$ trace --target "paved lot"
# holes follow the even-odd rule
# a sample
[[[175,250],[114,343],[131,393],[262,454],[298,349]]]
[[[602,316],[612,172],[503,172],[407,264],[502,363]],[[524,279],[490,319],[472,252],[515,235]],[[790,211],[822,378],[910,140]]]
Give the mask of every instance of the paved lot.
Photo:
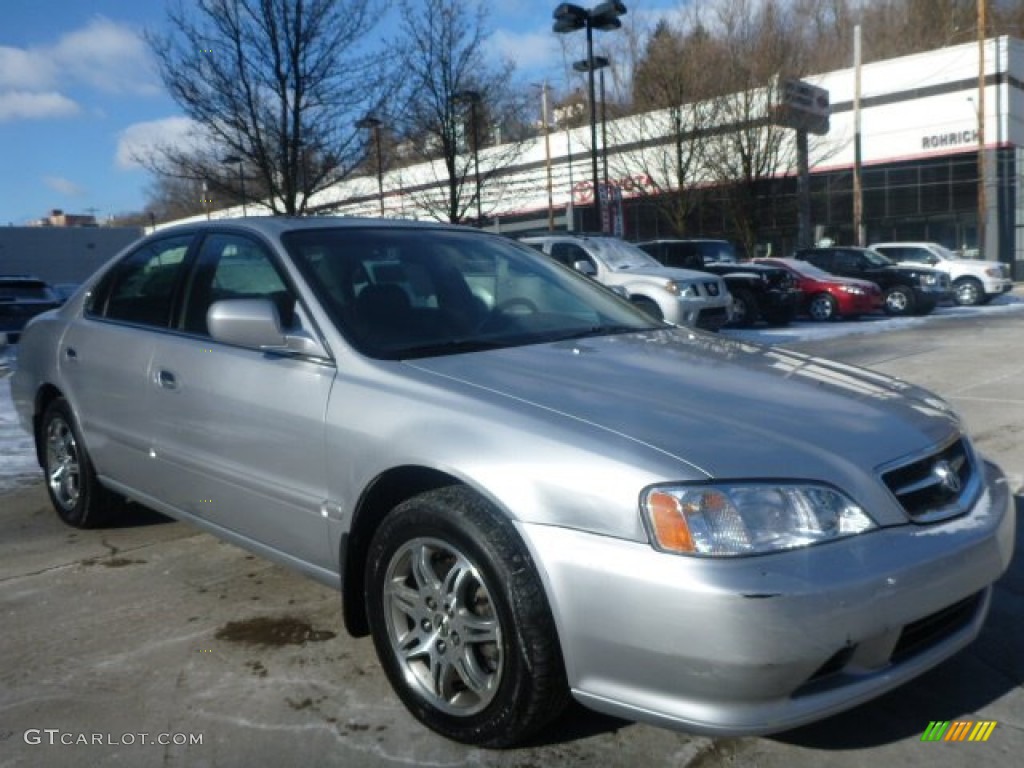
[[[466,748],[434,736],[413,722],[388,689],[368,640],[353,640],[343,635],[337,594],[179,523],[139,510],[131,525],[99,531],[75,531],[59,524],[38,484],[0,497],[0,766],[74,765],[181,766],[319,765],[323,766],[470,765],[507,766],[776,766],[1017,765],[1024,746],[1024,522],[1018,522],[1018,557],[999,585],[990,620],[980,641],[955,659],[893,694],[823,723],[771,738],[711,740],[610,719],[576,709],[534,747],[498,753]],[[1001,463],[1012,478],[1019,520],[1024,514],[1024,318],[1023,312],[990,317],[941,320],[911,330],[799,343],[795,348],[868,366],[931,387],[951,400],[963,414],[981,449]],[[932,744],[919,741],[929,720],[998,720],[987,743]],[[147,741],[202,737],[202,744],[142,744]]]

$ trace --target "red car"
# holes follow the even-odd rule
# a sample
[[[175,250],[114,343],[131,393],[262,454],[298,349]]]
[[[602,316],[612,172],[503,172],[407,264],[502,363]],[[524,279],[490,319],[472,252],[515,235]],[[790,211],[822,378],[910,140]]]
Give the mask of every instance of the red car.
[[[793,274],[803,294],[801,311],[813,319],[822,321],[843,318],[854,318],[862,314],[874,312],[882,308],[883,299],[881,289],[871,281],[837,276],[822,270],[806,261],[790,258],[764,258],[757,261],[785,268]]]

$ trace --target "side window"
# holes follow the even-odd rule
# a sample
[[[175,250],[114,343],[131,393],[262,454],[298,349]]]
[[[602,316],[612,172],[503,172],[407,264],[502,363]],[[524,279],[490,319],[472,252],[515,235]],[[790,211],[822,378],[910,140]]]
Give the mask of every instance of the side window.
[[[208,331],[206,320],[207,311],[214,302],[227,299],[258,298],[271,300],[277,308],[282,327],[291,327],[295,320],[295,299],[270,256],[261,244],[242,236],[230,234],[213,234],[204,239],[188,288],[182,329],[188,332],[206,335]]]
[[[578,261],[585,261],[590,263],[594,266],[596,272],[596,266],[586,251],[581,247],[575,243],[561,242],[552,243],[550,256],[562,264],[571,268]]]
[[[106,297],[106,302],[97,302],[96,313],[108,319],[159,327],[166,327],[169,323],[175,292],[182,278],[186,255],[193,236],[182,236],[152,242],[131,254],[115,267],[107,284],[99,292]]]
[[[863,268],[863,264],[858,254],[846,251],[836,252],[835,259],[835,264],[837,268],[844,270],[858,270]]]

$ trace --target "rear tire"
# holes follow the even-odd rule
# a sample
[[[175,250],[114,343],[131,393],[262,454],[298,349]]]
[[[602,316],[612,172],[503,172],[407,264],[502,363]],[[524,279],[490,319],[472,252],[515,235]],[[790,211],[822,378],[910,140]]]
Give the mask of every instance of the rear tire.
[[[394,690],[415,718],[447,738],[479,746],[497,748],[520,744],[560,714],[568,700],[568,686],[553,619],[531,556],[509,520],[479,495],[460,485],[425,492],[402,503],[384,518],[370,543],[365,574],[365,598],[376,652]]]
[[[72,527],[85,529],[99,527],[107,523],[121,510],[123,503],[120,497],[102,486],[98,480],[70,407],[65,399],[57,398],[48,405],[41,421],[37,440],[40,446],[47,491],[54,509],[63,522]]]

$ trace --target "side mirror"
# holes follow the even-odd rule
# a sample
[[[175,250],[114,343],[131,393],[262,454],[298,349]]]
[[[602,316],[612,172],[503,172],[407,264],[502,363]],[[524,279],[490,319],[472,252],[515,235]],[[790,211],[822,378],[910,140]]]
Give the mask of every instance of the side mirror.
[[[597,275],[597,271],[593,263],[588,260],[582,259],[573,262],[573,268],[577,271],[589,277],[594,277]]]
[[[225,343],[272,352],[327,358],[328,354],[320,342],[305,330],[286,332],[282,330],[277,308],[269,299],[231,299],[214,302],[207,311],[207,324],[212,338]]]

